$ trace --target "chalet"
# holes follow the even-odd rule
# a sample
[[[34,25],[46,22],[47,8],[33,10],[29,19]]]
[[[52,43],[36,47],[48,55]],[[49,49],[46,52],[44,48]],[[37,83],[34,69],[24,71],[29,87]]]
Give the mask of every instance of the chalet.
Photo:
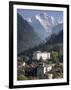
[[[33,53],[33,60],[36,60],[34,59],[39,60],[42,58],[43,61],[47,61],[45,60],[50,59],[50,53],[49,52],[45,52],[37,51]]]

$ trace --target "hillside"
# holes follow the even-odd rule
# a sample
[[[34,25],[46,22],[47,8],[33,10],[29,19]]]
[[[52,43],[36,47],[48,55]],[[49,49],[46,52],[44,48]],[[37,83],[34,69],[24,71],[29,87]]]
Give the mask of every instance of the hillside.
[[[17,50],[18,53],[22,52],[27,49],[32,48],[35,46],[39,45],[42,41],[43,42],[34,31],[32,26],[25,20],[23,19],[21,15],[17,13],[17,48],[18,52]]]
[[[62,30],[57,34],[53,34],[49,39],[49,41],[48,39],[46,43],[42,43],[39,45],[34,47],[34,48],[27,50],[26,50],[20,54],[26,55],[30,56],[28,55],[32,56],[33,52],[37,51],[41,51],[44,52],[45,51],[50,52],[54,51],[59,52],[61,50],[62,53],[63,51],[63,30]]]

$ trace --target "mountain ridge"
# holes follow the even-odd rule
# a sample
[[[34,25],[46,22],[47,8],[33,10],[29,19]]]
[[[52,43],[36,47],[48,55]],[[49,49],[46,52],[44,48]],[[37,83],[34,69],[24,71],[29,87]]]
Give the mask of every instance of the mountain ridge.
[[[39,14],[32,17],[30,18],[29,16],[29,20],[28,18],[24,20],[28,20],[26,21],[34,28],[35,33],[37,33],[40,38],[45,41],[47,40],[45,39],[49,37],[54,33],[59,33],[59,31],[63,29],[63,23],[58,23],[54,17],[53,16],[49,16],[45,13],[41,13],[43,14]],[[61,25],[61,26],[60,27],[60,25]],[[56,31],[56,29],[57,29],[57,30]],[[43,37],[42,38],[42,36],[43,36]]]

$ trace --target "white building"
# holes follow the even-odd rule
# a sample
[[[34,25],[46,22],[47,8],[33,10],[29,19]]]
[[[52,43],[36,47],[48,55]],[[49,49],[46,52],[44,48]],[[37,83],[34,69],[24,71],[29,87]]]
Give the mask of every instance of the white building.
[[[52,65],[44,65],[43,69],[44,73],[44,74],[51,71],[52,69]]]
[[[51,53],[47,52],[36,51],[35,53],[34,51],[33,58],[33,59],[40,60],[40,58],[42,58],[44,62],[46,59],[50,59],[50,54]]]
[[[53,78],[53,74],[48,74],[48,79],[52,79]]]
[[[23,64],[24,68],[26,64],[24,61]]]
[[[43,79],[44,77],[44,65],[43,64],[39,64],[38,68],[37,69],[37,76],[39,79]]]
[[[47,70],[48,72],[52,70],[52,65],[48,65],[47,68]]]
[[[52,70],[52,65],[49,65],[44,63],[40,63],[37,69],[37,77],[41,79],[42,78],[43,79],[45,74]],[[51,75],[50,74],[50,76],[51,76]],[[49,78],[50,78],[50,77],[49,76]]]

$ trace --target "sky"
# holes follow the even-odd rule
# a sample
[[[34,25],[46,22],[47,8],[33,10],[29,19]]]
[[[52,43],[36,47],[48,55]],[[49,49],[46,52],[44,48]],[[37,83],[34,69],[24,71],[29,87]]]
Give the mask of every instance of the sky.
[[[17,9],[17,11],[25,20],[25,18],[29,18],[39,14],[46,13],[49,15],[47,16],[53,16],[57,21],[62,22],[63,22],[63,11],[57,11],[45,10],[38,10],[26,9]]]

